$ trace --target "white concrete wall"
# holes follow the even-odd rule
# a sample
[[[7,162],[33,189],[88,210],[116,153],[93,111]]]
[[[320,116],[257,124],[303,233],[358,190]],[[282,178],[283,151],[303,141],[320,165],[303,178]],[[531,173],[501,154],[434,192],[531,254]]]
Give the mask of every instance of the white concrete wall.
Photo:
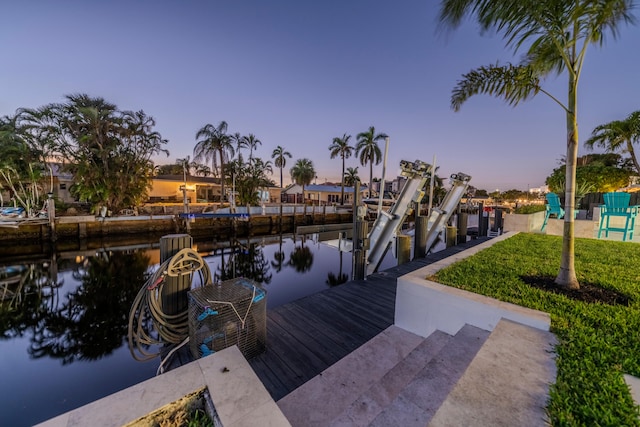
[[[515,234],[508,233],[451,257],[398,278],[395,314],[395,325],[418,335],[425,337],[438,330],[454,335],[464,325],[469,324],[492,332],[500,319],[504,318],[543,330],[548,331],[550,326],[550,317],[548,313],[530,309],[459,289],[439,284],[426,279],[441,269],[457,261],[472,255],[500,241],[510,237]]]
[[[520,232],[540,232],[544,221],[545,213],[546,212],[542,211],[531,214],[508,214],[504,216],[504,220],[503,231]]]

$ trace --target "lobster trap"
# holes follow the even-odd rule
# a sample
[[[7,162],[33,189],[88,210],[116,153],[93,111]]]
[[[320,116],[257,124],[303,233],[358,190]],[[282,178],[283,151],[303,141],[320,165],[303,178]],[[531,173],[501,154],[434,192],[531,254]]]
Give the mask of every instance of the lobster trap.
[[[225,348],[236,345],[247,359],[256,356],[266,349],[266,291],[255,282],[245,278],[236,278],[214,284],[194,289],[189,292],[189,335],[190,349],[194,358],[197,359],[214,353]]]

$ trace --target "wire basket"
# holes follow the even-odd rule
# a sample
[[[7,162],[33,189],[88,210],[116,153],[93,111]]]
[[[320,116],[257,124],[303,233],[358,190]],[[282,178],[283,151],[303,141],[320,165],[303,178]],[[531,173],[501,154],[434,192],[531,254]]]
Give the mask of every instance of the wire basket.
[[[197,359],[211,354],[236,344],[247,360],[263,352],[266,347],[266,291],[255,282],[245,278],[237,278],[194,289],[189,292],[189,339],[192,356]]]

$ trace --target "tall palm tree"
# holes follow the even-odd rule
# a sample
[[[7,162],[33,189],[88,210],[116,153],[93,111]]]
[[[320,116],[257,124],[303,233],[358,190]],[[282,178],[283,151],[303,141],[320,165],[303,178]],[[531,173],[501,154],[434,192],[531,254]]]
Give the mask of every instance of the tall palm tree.
[[[290,170],[291,177],[293,182],[297,184],[302,186],[302,191],[303,203],[304,201],[304,196],[305,186],[310,184],[314,178],[316,174],[312,161],[306,158],[304,158],[296,161],[294,165]]]
[[[334,138],[332,143],[329,147],[331,160],[332,159],[338,156],[340,156],[342,160],[341,189],[341,204],[345,203],[344,202],[344,186],[345,164],[345,159],[350,157],[353,153],[354,147],[349,145],[349,140],[352,136],[345,133],[342,138],[338,137]]]
[[[293,156],[281,146],[277,146],[273,151],[271,156],[274,160],[274,165],[280,169],[280,188],[283,188],[283,169],[286,165],[286,159],[287,157],[291,158]]]
[[[224,169],[225,163],[228,158],[232,157],[235,152],[231,138],[226,133],[228,126],[227,121],[221,121],[217,127],[211,124],[207,124],[197,131],[196,136],[197,143],[194,149],[194,159],[197,161],[204,159],[205,161],[212,160],[212,170],[217,170],[216,157],[216,153],[219,157],[220,164],[218,175],[221,181],[221,199],[224,200],[225,196],[225,184]]]
[[[598,126],[593,130],[592,135],[584,144],[587,147],[592,149],[594,145],[604,148],[609,152],[622,151],[628,152],[636,169],[636,173],[640,174],[640,167],[632,144],[640,142],[640,110],[632,113],[624,120],[620,120],[614,121]]]
[[[243,141],[246,147],[248,147],[250,151],[249,160],[250,162],[253,158],[252,154],[255,149],[257,149],[258,145],[262,145],[262,142],[257,138],[256,138],[254,134],[250,134],[246,136],[243,137]]]
[[[387,139],[387,135],[383,133],[375,134],[375,129],[372,125],[368,130],[357,135],[356,155],[359,156],[360,163],[364,166],[369,162],[370,175],[368,193],[370,199],[372,196],[372,191],[373,173],[372,171],[373,163],[378,164],[380,163],[382,154],[377,142]]]
[[[456,28],[469,18],[477,20],[481,31],[493,31],[503,35],[507,46],[516,51],[523,46],[529,47],[520,64],[503,65],[495,64],[478,68],[464,75],[452,91],[451,106],[457,112],[463,103],[472,96],[481,93],[492,95],[502,98],[513,106],[540,93],[546,95],[564,111],[566,126],[566,173],[565,212],[573,212],[575,201],[576,177],[576,163],[578,147],[578,122],[577,118],[578,84],[583,67],[587,47],[592,44],[602,45],[607,33],[616,38],[622,24],[635,22],[632,13],[634,0],[576,0],[570,1],[548,0],[526,1],[500,0],[442,0],[439,20],[444,27]],[[574,215],[565,215],[560,269],[555,281],[557,285],[573,289],[579,288],[574,262]],[[541,87],[543,79],[552,73],[560,74],[567,73],[567,100],[566,104]]]

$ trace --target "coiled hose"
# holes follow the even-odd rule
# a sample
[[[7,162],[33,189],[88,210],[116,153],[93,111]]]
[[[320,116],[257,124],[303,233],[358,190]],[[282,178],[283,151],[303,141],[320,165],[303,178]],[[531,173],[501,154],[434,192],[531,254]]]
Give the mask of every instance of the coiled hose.
[[[136,296],[130,311],[128,326],[128,339],[130,352],[135,360],[144,361],[152,359],[158,356],[161,352],[149,352],[148,348],[155,345],[170,344],[175,346],[182,345],[188,340],[189,333],[188,308],[177,314],[168,314],[163,311],[162,304],[163,289],[166,277],[177,277],[191,274],[191,283],[196,270],[200,273],[202,286],[212,284],[212,277],[209,267],[200,255],[190,247],[181,250],[169,259],[163,262],[155,272],[145,283]],[[152,336],[152,331],[157,332],[157,337]]]

